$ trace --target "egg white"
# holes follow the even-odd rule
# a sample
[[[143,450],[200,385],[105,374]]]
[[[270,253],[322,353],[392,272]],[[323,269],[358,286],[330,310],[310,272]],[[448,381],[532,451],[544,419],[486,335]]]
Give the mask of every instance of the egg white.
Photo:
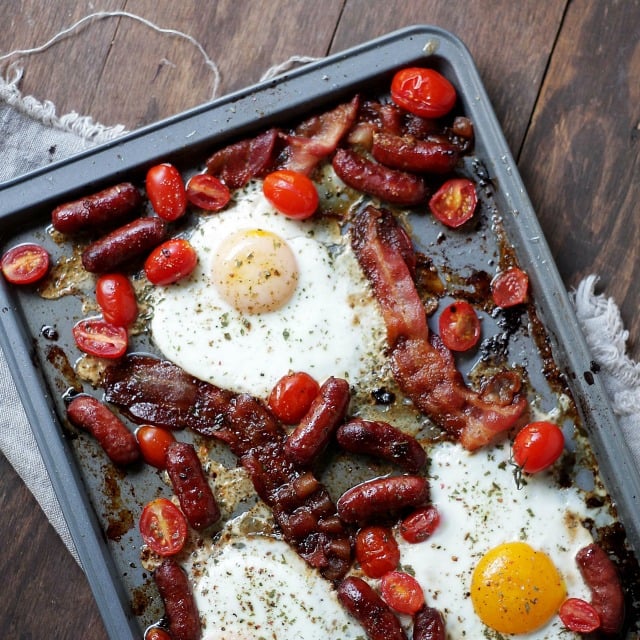
[[[332,375],[345,378],[355,383],[369,378],[384,365],[385,329],[377,307],[348,241],[330,221],[298,221],[289,219],[276,212],[263,197],[260,183],[253,183],[238,195],[235,204],[218,214],[202,218],[189,239],[198,254],[199,265],[190,277],[174,285],[156,288],[152,293],[151,305],[153,310],[151,328],[153,340],[163,355],[196,377],[237,392],[245,392],[265,398],[277,380],[291,370],[305,371],[320,381]],[[294,252],[299,270],[297,289],[287,304],[275,311],[257,314],[242,314],[222,299],[212,281],[211,273],[217,248],[222,240],[239,229],[261,229],[273,232],[284,238]]]

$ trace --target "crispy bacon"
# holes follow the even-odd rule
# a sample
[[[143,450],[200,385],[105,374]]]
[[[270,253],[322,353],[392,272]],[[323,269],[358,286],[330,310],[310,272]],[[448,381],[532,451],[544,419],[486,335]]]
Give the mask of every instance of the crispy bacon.
[[[318,164],[322,160],[334,152],[343,136],[348,132],[355,120],[358,109],[359,99],[356,95],[350,102],[340,105],[334,109],[312,117],[304,122],[291,134],[283,133],[281,134],[287,145],[281,167],[309,175]]]
[[[435,423],[457,438],[466,449],[474,450],[491,442],[497,434],[513,426],[526,409],[526,398],[520,393],[521,383],[519,376],[511,371],[497,374],[479,392],[466,386],[450,352],[436,336],[429,336],[425,311],[402,253],[390,238],[397,237],[397,222],[390,212],[369,206],[356,216],[351,230],[354,252],[365,274],[372,284],[375,296],[379,303],[386,326],[392,369],[399,386],[415,405]]]
[[[274,517],[285,538],[310,565],[318,568],[327,579],[336,580],[344,576],[351,563],[351,547],[349,535],[337,515],[336,508],[325,487],[309,472],[297,468],[283,453],[286,434],[269,410],[256,399],[246,394],[235,394],[194,378],[172,363],[141,355],[129,355],[106,370],[103,380],[106,400],[119,406],[135,422],[156,424],[175,429],[188,427],[198,433],[224,441],[250,475],[257,493],[272,510]]]

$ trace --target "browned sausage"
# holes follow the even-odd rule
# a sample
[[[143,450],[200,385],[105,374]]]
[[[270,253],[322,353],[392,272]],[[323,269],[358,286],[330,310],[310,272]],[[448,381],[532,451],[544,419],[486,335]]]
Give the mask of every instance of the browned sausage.
[[[330,377],[322,385],[309,410],[300,423],[285,442],[285,455],[297,465],[304,467],[312,463],[324,450],[335,431],[345,418],[350,399],[350,388],[345,379]]]
[[[385,422],[379,421],[368,421],[357,417],[339,427],[336,433],[337,442],[343,449],[349,452],[375,456],[396,463],[408,473],[417,473],[424,466],[427,457],[425,451],[416,439]]]
[[[600,629],[606,634],[617,634],[621,629],[624,621],[625,611],[624,594],[618,572],[613,562],[599,545],[593,543],[580,550],[576,556],[576,561],[583,577],[590,589],[592,594],[591,603],[600,615],[601,623]]]
[[[427,480],[423,477],[414,475],[403,475],[401,476],[389,476],[378,478],[361,483],[346,491],[339,499],[337,503],[338,514],[345,522],[354,523],[362,523],[386,517],[391,513],[397,512],[406,508],[421,506],[429,500],[429,488]]]
[[[174,442],[169,447],[166,454],[166,468],[174,490],[179,500],[182,509],[189,523],[194,529],[201,530],[215,523],[220,517],[220,511],[195,450],[192,445],[182,442]]]
[[[140,456],[139,446],[134,435],[118,417],[105,405],[92,396],[81,395],[74,398],[67,407],[67,415],[72,424],[88,432],[97,439],[107,455],[115,464],[126,465],[135,462]]]
[[[367,159],[354,151],[345,149],[338,149],[335,154],[332,163],[334,169],[339,178],[347,185],[357,190],[379,198],[389,203],[405,206],[414,206],[424,202],[429,194],[424,182],[421,177],[387,167]]]
[[[187,576],[178,564],[172,558],[166,558],[154,572],[154,579],[165,607],[165,614],[168,620],[170,633],[173,640],[198,640],[201,636],[201,629],[198,611]]]
[[[446,634],[444,618],[439,610],[425,605],[414,615],[413,640],[446,640]]]
[[[432,135],[423,141],[412,136],[398,136],[386,133],[375,133],[373,137],[372,154],[377,161],[389,167],[412,172],[441,174],[449,172],[455,167],[460,156],[458,148],[444,136]]]
[[[121,224],[139,208],[142,202],[142,197],[139,191],[130,183],[121,183],[96,193],[56,207],[52,213],[52,226],[58,231],[68,234],[94,227],[114,226]]]
[[[166,233],[166,223],[156,216],[139,218],[111,232],[92,243],[84,250],[81,257],[84,268],[88,271],[94,273],[104,273],[115,269],[125,263],[151,250],[164,240]]]
[[[406,640],[406,635],[397,617],[370,585],[358,577],[351,576],[344,579],[337,589],[338,597],[343,606],[355,617],[365,630],[370,640]]]

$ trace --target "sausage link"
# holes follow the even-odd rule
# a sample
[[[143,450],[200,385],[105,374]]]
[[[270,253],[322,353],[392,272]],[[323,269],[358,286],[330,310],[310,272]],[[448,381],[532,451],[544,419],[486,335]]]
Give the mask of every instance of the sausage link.
[[[197,608],[187,576],[178,564],[172,558],[166,558],[154,572],[154,580],[164,604],[166,616],[168,620],[170,633],[173,640],[199,640],[201,636],[201,627]]]
[[[334,169],[339,178],[347,185],[357,190],[379,198],[389,203],[405,206],[414,206],[422,203],[426,200],[428,193],[426,186],[421,177],[391,168],[367,159],[354,151],[345,149],[338,149],[335,154],[332,163]]]
[[[592,594],[591,604],[597,611],[601,619],[601,630],[607,634],[618,634],[623,625],[625,614],[624,594],[618,572],[613,562],[602,548],[594,542],[580,550],[576,556],[576,561],[583,577],[590,589]]]
[[[59,232],[69,234],[96,227],[115,226],[122,223],[132,215],[135,210],[139,208],[142,202],[142,197],[139,191],[130,183],[121,183],[96,193],[61,205],[55,208],[52,213],[52,226]]]
[[[157,216],[139,218],[111,232],[92,243],[83,252],[81,258],[84,268],[88,271],[94,273],[104,273],[115,269],[128,261],[148,252],[164,240],[166,233],[166,223]]]
[[[382,477],[367,481],[353,487],[345,492],[339,499],[336,506],[339,515],[343,521],[351,523],[363,523],[379,518],[387,517],[391,513],[397,512],[406,508],[424,505],[429,500],[429,488],[427,480],[423,477],[414,475],[403,475]]]
[[[347,381],[340,378],[329,377],[321,387],[309,410],[300,423],[285,442],[285,455],[296,464],[302,467],[309,466],[324,450],[335,431],[345,418],[350,399],[350,389]]]
[[[397,617],[370,585],[358,577],[351,576],[344,579],[337,589],[337,594],[340,601],[350,614],[354,616],[362,626],[370,640],[408,640]]]
[[[105,405],[92,396],[80,395],[73,399],[67,407],[67,415],[72,424],[88,432],[98,441],[109,458],[117,465],[125,465],[135,462],[140,456],[139,446],[134,435],[118,417]]]
[[[423,448],[416,439],[385,422],[379,421],[368,421],[357,417],[339,427],[336,433],[336,438],[339,445],[348,452],[375,456],[397,464],[408,473],[417,473],[425,465],[427,456]]]
[[[193,445],[182,442],[174,442],[168,447],[166,455],[166,468],[174,490],[179,500],[182,509],[190,525],[197,530],[203,529],[215,523],[220,517],[220,511]]]
[[[446,640],[446,632],[444,619],[441,613],[438,609],[424,605],[414,616],[413,640]]]

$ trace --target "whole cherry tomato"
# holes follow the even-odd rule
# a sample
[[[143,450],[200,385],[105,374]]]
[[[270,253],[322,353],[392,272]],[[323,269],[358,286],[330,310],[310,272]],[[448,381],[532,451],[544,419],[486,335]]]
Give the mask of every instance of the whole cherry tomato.
[[[42,247],[34,243],[24,243],[13,247],[8,250],[3,255],[0,262],[0,268],[6,280],[13,284],[25,285],[36,282],[45,276],[49,268],[50,262],[49,253]]]
[[[188,528],[186,519],[178,507],[166,498],[157,498],[146,504],[140,517],[139,528],[143,540],[153,552],[161,556],[170,556],[179,553],[183,548],[187,538]]]
[[[291,425],[299,423],[309,409],[313,401],[318,394],[320,388],[318,382],[308,374],[304,372],[293,372],[282,377],[273,388],[268,399],[268,405],[272,413],[284,424]]]
[[[266,176],[263,183],[263,193],[267,199],[277,211],[290,218],[297,219],[306,219],[313,215],[318,207],[319,197],[315,185],[306,175],[290,170],[285,169],[276,171]]]
[[[364,573],[370,578],[379,578],[397,567],[400,559],[400,553],[398,545],[390,529],[382,526],[373,525],[360,529],[356,537],[355,546],[355,555]]]
[[[413,544],[421,542],[430,537],[437,528],[440,522],[440,515],[437,509],[434,505],[430,505],[420,508],[414,511],[402,520],[399,528],[400,534],[404,540]]]
[[[178,170],[172,164],[164,163],[151,167],[147,173],[145,185],[147,194],[154,210],[160,218],[169,221],[176,220],[186,213],[187,200],[186,191],[182,177]]]
[[[176,440],[171,432],[163,428],[149,425],[143,425],[136,430],[135,435],[138,442],[143,459],[149,464],[160,469],[164,469],[167,449]]]
[[[465,351],[470,349],[476,345],[480,337],[481,330],[479,319],[472,305],[465,301],[458,301],[451,304],[444,309],[439,319],[439,331],[441,339],[448,348],[454,351]]]
[[[491,291],[493,300],[498,307],[507,308],[526,302],[528,294],[528,277],[526,273],[517,267],[512,267],[497,274],[491,283]]]
[[[391,571],[382,577],[380,586],[382,598],[391,608],[400,613],[411,615],[415,614],[424,605],[425,601],[423,590],[417,580],[410,575],[400,571]]]
[[[558,613],[563,625],[569,630],[576,633],[586,634],[594,632],[600,627],[601,623],[600,616],[597,611],[590,603],[578,598],[568,598],[561,606]]]
[[[90,318],[79,321],[72,329],[72,333],[78,348],[90,355],[110,359],[117,359],[125,354],[128,344],[128,334],[126,328],[113,325],[99,318]]]
[[[171,636],[167,631],[160,627],[155,626],[149,628],[145,633],[144,640],[172,640]]]
[[[551,422],[543,421],[536,421],[528,424],[519,431],[515,438],[513,446],[513,455],[514,461],[523,471],[533,474],[548,468],[560,457],[564,448],[564,436],[560,428]]]
[[[134,322],[138,313],[138,307],[134,289],[130,281],[124,274],[118,273],[100,275],[96,284],[96,300],[102,311],[102,315],[106,322],[118,326],[128,326]]]
[[[429,200],[429,207],[433,216],[442,223],[451,228],[459,227],[470,219],[474,214],[477,204],[477,196],[475,186],[471,180],[464,178],[452,178],[444,183]]]
[[[144,264],[144,271],[149,281],[156,285],[167,285],[177,282],[191,274],[197,264],[197,255],[195,250],[187,240],[182,238],[173,238],[156,247],[147,258]]]
[[[411,67],[400,70],[394,75],[391,85],[391,98],[399,106],[416,115],[428,118],[436,118],[444,116],[453,108],[457,96],[455,88],[446,78],[436,71],[429,68]]]
[[[208,211],[218,211],[225,207],[230,200],[231,196],[229,188],[216,177],[208,174],[198,174],[191,177],[186,186],[186,193],[188,201],[195,206]]]

